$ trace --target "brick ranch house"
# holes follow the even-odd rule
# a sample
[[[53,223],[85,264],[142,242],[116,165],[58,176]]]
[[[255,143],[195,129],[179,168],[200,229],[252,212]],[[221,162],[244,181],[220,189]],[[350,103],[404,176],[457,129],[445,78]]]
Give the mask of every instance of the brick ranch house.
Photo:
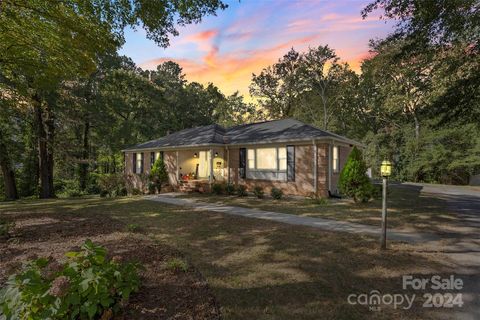
[[[262,186],[268,193],[273,186],[279,188],[286,194],[308,196],[314,194],[327,197],[329,193],[338,193],[337,186],[340,172],[352,147],[361,143],[314,127],[293,119],[278,120],[241,125],[225,128],[218,125],[210,125],[182,130],[158,139],[139,144],[123,150],[125,157],[125,173],[135,187],[145,190],[145,177],[149,172],[155,160],[162,156],[169,175],[169,184],[178,191],[208,190],[213,183],[230,183],[235,185],[244,184],[250,191],[256,186]]]

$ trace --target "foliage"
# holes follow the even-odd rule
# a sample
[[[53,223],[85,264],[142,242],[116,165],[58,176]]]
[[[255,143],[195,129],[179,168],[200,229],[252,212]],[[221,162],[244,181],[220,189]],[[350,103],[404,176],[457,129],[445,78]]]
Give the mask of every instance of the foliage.
[[[270,193],[272,198],[276,200],[279,200],[283,198],[283,191],[281,189],[274,187],[271,188],[271,193]]]
[[[361,151],[355,147],[354,147],[349,155],[346,163],[340,174],[338,186],[341,193],[349,197],[353,198],[355,202],[367,202],[372,196],[373,192],[373,187],[366,173],[367,169],[365,162],[362,157]]]
[[[181,272],[187,272],[189,267],[188,266],[187,262],[179,258],[175,258],[177,257],[169,259],[166,263],[166,268],[171,271],[176,273]]]
[[[135,196],[139,195],[143,195],[143,193],[140,189],[136,188],[133,188],[131,192],[131,194]]]
[[[125,191],[125,181],[123,175],[119,173],[118,174],[102,174],[98,175],[98,184],[101,190],[101,194],[107,193],[109,197],[124,195]]]
[[[263,187],[259,186],[255,186],[253,190],[253,193],[256,197],[260,199],[264,198],[264,192]]]
[[[70,252],[66,253],[67,262],[62,264],[50,259],[42,258],[27,263],[21,272],[10,277],[0,295],[0,308],[7,319],[93,319],[102,317],[119,311],[120,307],[129,299],[131,293],[139,290],[140,280],[137,271],[139,266],[131,263],[121,264],[116,259],[108,260],[105,249],[87,240],[79,252]]]
[[[168,173],[165,166],[164,161],[164,159],[160,156],[154,163],[151,170],[150,175],[150,181],[151,179],[153,189],[151,190],[150,191],[150,186],[149,184],[149,189],[150,193],[155,193],[155,188],[159,193],[161,190],[161,188],[163,184],[168,182]]]
[[[211,192],[216,195],[220,195],[223,194],[224,190],[224,185],[222,184],[216,183],[212,185],[212,189]]]
[[[0,219],[0,238],[3,238],[8,237],[11,230],[15,225],[15,223],[4,219]]]
[[[139,225],[134,223],[131,223],[127,225],[127,231],[134,233],[139,231],[140,230],[140,226]]]
[[[227,184],[225,187],[225,193],[228,195],[234,195],[236,192],[236,188],[234,184]]]
[[[237,190],[237,195],[240,197],[244,197],[248,195],[247,191],[247,187],[244,185],[240,185],[242,184],[238,185]]]

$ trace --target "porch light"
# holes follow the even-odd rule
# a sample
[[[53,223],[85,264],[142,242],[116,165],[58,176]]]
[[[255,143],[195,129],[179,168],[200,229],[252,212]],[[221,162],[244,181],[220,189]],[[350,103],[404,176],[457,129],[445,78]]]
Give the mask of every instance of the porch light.
[[[380,172],[381,170],[381,176],[384,177],[389,177],[391,174],[392,169],[392,165],[390,161],[386,160],[384,160],[381,165]]]
[[[197,158],[197,153],[194,153],[194,158]]]
[[[218,152],[215,152],[215,155],[213,156],[218,157],[219,153],[218,155]]]

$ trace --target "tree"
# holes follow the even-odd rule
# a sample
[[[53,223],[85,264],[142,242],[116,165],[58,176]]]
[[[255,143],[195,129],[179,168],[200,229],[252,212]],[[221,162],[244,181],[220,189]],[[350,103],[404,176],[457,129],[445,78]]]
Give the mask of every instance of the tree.
[[[182,25],[200,21],[204,15],[214,14],[217,9],[223,9],[227,7],[219,0],[209,0],[200,2],[180,1],[163,1],[137,2],[107,0],[93,1],[29,1],[25,0],[15,1],[8,0],[0,2],[0,90],[12,90],[23,96],[30,105],[35,116],[37,132],[41,189],[40,197],[45,198],[54,196],[53,180],[55,131],[59,96],[58,91],[64,83],[74,80],[78,77],[88,77],[96,68],[98,63],[97,58],[115,50],[123,43],[123,31],[126,26],[136,27],[141,24],[146,31],[148,37],[161,46],[168,46],[168,36],[179,34],[174,25]]]
[[[168,181],[168,173],[165,166],[163,157],[160,157],[155,161],[150,173],[150,179],[154,184],[158,192],[162,191],[161,190],[162,184],[167,183]]]
[[[349,197],[353,198],[355,202],[361,201],[362,202],[367,202],[372,197],[373,191],[373,187],[366,173],[367,169],[365,161],[363,160],[361,151],[354,147],[348,157],[345,165],[341,172],[338,185],[341,193]]]

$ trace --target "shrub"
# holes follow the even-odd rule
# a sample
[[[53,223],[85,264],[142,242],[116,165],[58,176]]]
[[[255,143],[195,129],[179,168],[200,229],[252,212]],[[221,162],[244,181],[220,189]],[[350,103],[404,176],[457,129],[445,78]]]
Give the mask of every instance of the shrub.
[[[363,160],[361,151],[354,147],[351,152],[343,169],[340,175],[338,186],[341,193],[349,197],[353,198],[355,202],[366,202],[372,197],[374,190],[369,178],[366,173],[367,169],[365,161]]]
[[[0,237],[5,237],[5,238],[9,236],[10,230],[14,227],[14,223],[3,219],[0,219]]]
[[[244,185],[238,185],[237,190],[237,195],[240,197],[244,197],[248,195],[246,186]]]
[[[156,184],[153,182],[149,182],[148,186],[148,190],[149,194],[155,194],[155,192],[157,188]]]
[[[273,199],[278,200],[282,199],[283,197],[283,191],[280,189],[273,187],[271,190],[271,195]]]
[[[183,272],[187,272],[188,270],[188,264],[183,260],[179,258],[172,258],[167,261],[166,264],[167,269],[168,269],[173,272],[178,272],[182,271]]]
[[[214,194],[219,195],[223,194],[224,188],[225,187],[221,184],[214,184],[213,183],[211,192]]]
[[[259,186],[255,186],[253,190],[253,193],[256,197],[260,199],[264,198],[264,194],[263,187]]]
[[[25,265],[20,273],[10,276],[4,288],[0,291],[0,311],[7,319],[110,319],[128,299],[131,293],[138,290],[140,282],[138,274],[138,265],[130,263],[122,264],[115,257],[111,260],[107,259],[105,249],[87,240],[80,251],[67,253],[67,262],[62,264],[51,259],[41,258],[30,262]]]
[[[321,197],[314,193],[312,193],[309,197],[311,202],[314,204],[322,206],[328,204],[328,199]]]
[[[167,183],[168,181],[168,173],[165,166],[164,162],[163,157],[159,157],[154,163],[151,170],[150,175],[150,179],[157,191],[160,192],[161,190],[162,184]]]
[[[138,224],[132,223],[127,225],[127,231],[134,233],[134,232],[138,232],[140,230],[140,226]]]
[[[144,193],[139,189],[137,188],[133,188],[132,191],[132,195],[141,195]]]
[[[100,197],[105,197],[109,196],[109,192],[105,190],[101,190],[100,193]]]
[[[225,188],[225,193],[228,195],[234,195],[236,191],[235,185],[231,184],[227,184]]]
[[[97,180],[101,193],[105,194],[105,192],[111,197],[119,195],[125,187],[125,181],[123,175],[115,173],[113,174],[99,174]]]

